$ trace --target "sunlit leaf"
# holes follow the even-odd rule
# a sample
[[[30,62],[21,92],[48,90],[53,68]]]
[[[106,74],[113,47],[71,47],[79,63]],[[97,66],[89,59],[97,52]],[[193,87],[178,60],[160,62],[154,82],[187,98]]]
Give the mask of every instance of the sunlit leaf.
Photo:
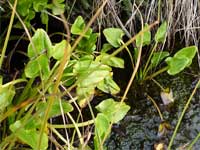
[[[47,79],[49,76],[50,70],[49,65],[49,61],[46,55],[40,55],[40,56],[33,60],[29,61],[25,69],[25,73],[26,77],[30,78],[34,78],[40,75],[43,75],[41,76],[43,80],[44,79]]]
[[[101,50],[102,53],[105,53],[113,48],[113,46],[107,43],[106,43],[104,44],[103,45],[103,46]]]
[[[39,72],[40,70],[39,65],[37,60],[31,60],[33,61],[29,61],[25,68],[25,73],[26,77],[30,78],[34,78],[38,76],[39,76]]]
[[[2,113],[6,107],[10,105],[15,95],[15,89],[13,85],[5,86],[5,87],[1,85],[0,88],[0,113]]]
[[[116,93],[120,92],[120,88],[115,82],[112,78],[113,77],[109,76],[107,77],[103,80],[100,82],[99,83],[97,86],[97,88],[106,93],[113,94],[118,94]]]
[[[158,29],[155,35],[155,40],[156,42],[160,42],[163,43],[164,41],[167,30],[167,23],[165,20]]]
[[[124,33],[121,29],[117,28],[106,28],[108,29],[104,29],[103,32],[104,36],[105,36],[107,41],[114,47],[116,47],[114,48],[120,47],[122,38],[124,34]]]
[[[149,27],[147,23],[146,25],[145,25],[143,30],[148,30],[143,33],[143,37],[142,35],[137,37],[136,40],[136,46],[139,47],[141,46],[139,45],[146,46],[144,45],[149,45],[151,42],[151,32],[149,30],[146,29]]]
[[[33,148],[33,149],[37,148],[39,139],[40,137],[40,132],[35,129],[24,129],[23,127],[23,123],[22,125],[21,121],[16,121],[14,124],[10,125],[10,130],[16,134],[13,134],[17,137],[23,142],[27,144]],[[48,137],[46,133],[44,132],[42,135],[42,139],[40,147],[40,150],[46,150],[48,147]]]
[[[71,29],[71,33],[75,35],[82,35],[83,32],[85,28],[85,23],[84,19],[80,16],[78,16],[75,21],[72,25]],[[92,29],[90,27],[87,32],[86,32],[84,36],[83,34],[84,37],[89,38],[90,34],[92,33]]]
[[[107,116],[108,120],[113,121],[111,122],[116,123],[118,122],[122,119],[123,119],[126,114],[130,108],[130,106],[126,105],[124,102],[120,103],[122,102],[117,102],[112,99],[107,99],[103,101],[99,104],[99,105],[95,107],[98,111],[106,115],[104,116]]]
[[[169,57],[165,60],[168,65],[168,71],[167,69],[168,74],[173,75],[174,75],[182,71],[182,69],[183,71],[186,66],[187,68],[187,66],[190,61],[187,57],[177,58],[175,57],[171,58],[173,57]]]
[[[188,67],[191,65],[192,61],[192,60],[196,54],[198,50],[199,49],[195,46],[191,46],[183,48],[177,52],[174,56],[174,57],[179,58],[185,57],[189,59],[190,60],[187,66]]]
[[[83,87],[80,85],[78,85],[76,91],[78,98],[78,103],[81,108],[83,108],[87,106],[87,105],[93,98],[95,90],[95,86],[94,85],[86,86],[88,87]]]
[[[95,85],[99,83],[101,81],[107,76],[110,74],[111,68],[105,65],[102,65],[101,63],[88,60],[82,60],[84,61],[80,61],[75,64],[73,72],[78,75],[78,81],[77,81],[80,85],[82,87],[86,87],[91,85]]]
[[[53,3],[52,11],[54,15],[59,15],[63,13],[64,13],[65,9],[65,5],[64,0],[54,0]]]
[[[124,60],[121,58],[117,57],[104,53],[103,53],[99,56],[98,60],[99,58],[101,62],[106,65],[118,68],[124,68]]]
[[[174,56],[175,57],[169,57],[165,60],[168,65],[168,71],[167,71],[170,75],[174,75],[180,72],[185,69],[185,68],[190,66],[192,62],[192,60],[197,52],[197,50],[198,50],[196,46],[189,46],[191,47],[186,47],[178,51]]]
[[[53,58],[57,59],[55,60],[60,60],[64,55],[64,51],[66,47],[66,43],[67,44],[66,40],[62,40],[61,42],[55,44],[55,46],[53,46],[53,49],[51,54],[49,55],[53,56]]]
[[[37,29],[33,37],[32,38],[32,42],[30,42],[30,44],[28,46],[28,54],[29,58],[34,58],[38,56],[43,53],[45,53],[49,54],[52,49],[52,45],[50,40],[46,32],[42,29],[38,29],[38,31]]]

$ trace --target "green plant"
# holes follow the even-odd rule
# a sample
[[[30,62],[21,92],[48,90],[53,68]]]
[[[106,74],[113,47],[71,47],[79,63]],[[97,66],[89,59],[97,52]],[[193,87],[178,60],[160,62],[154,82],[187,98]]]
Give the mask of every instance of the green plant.
[[[167,23],[163,22],[156,32],[154,39],[155,43],[153,47],[150,51],[150,55],[149,55],[144,67],[141,67],[138,73],[138,80],[142,81],[145,80],[152,78],[165,71],[170,75],[175,75],[191,65],[192,61],[192,60],[197,52],[197,48],[196,46],[192,46],[186,47],[178,51],[173,57],[169,57],[169,52],[165,51],[158,51],[156,52],[157,47],[158,49],[158,44],[161,43],[161,44],[165,41],[167,29]],[[151,40],[151,33],[148,29],[143,35],[139,36],[136,39],[136,43],[135,54],[135,58],[137,61],[137,56],[138,50],[140,46],[145,47],[143,46],[148,46],[152,43]],[[167,66],[155,72],[150,75],[148,75],[150,71],[151,70],[155,69],[158,64],[165,59]],[[147,23],[144,27],[144,29],[148,27]]]
[[[111,48],[116,48],[121,46],[120,40],[122,39],[123,33],[120,29],[113,28],[105,29],[104,34],[109,44],[109,49],[105,50],[105,46],[98,55],[95,54],[96,42],[99,34],[93,32],[91,27],[85,34],[83,34],[86,27],[85,23],[82,17],[78,16],[71,28],[72,40],[71,42],[64,40],[58,43],[52,43],[45,30],[41,29],[36,30],[28,46],[27,54],[29,60],[25,67],[24,72],[21,78],[0,86],[1,106],[0,122],[8,120],[9,129],[5,125],[5,130],[11,130],[10,136],[3,135],[0,147],[2,149],[8,149],[15,145],[17,141],[21,141],[25,144],[29,145],[32,149],[39,149],[44,150],[48,148],[48,140],[49,129],[56,134],[63,141],[63,137],[56,130],[56,125],[48,123],[42,131],[42,125],[45,123],[43,117],[49,119],[57,116],[66,114],[70,119],[72,124],[61,125],[63,129],[69,126],[74,129],[74,133],[77,133],[80,140],[80,147],[86,147],[85,143],[80,131],[79,126],[83,127],[93,123],[95,126],[95,131],[94,144],[95,149],[103,149],[103,144],[110,132],[112,124],[118,122],[123,118],[130,108],[130,107],[123,102],[118,102],[111,99],[102,100],[102,102],[95,108],[100,112],[95,116],[90,103],[97,89],[110,94],[117,94],[120,90],[120,89],[113,79],[112,67],[124,68],[124,63],[123,59],[113,56],[107,52]],[[92,117],[93,119],[85,122],[80,122],[70,114],[76,108],[71,103],[78,104],[81,110],[88,105],[89,105]],[[77,36],[83,36],[73,52],[70,45]],[[16,90],[13,85],[20,82],[28,82],[21,92]],[[67,52],[67,63],[64,67],[63,73],[59,73],[59,68],[65,55],[66,50]],[[56,81],[58,80],[57,74],[61,74],[61,80],[55,94]],[[73,147],[73,143],[74,139],[72,137],[70,144],[64,140],[67,147]],[[114,38],[108,35],[115,33],[116,30],[120,34]],[[75,97],[72,97],[70,93],[72,89],[76,89]],[[71,99],[67,101],[62,97],[66,94]],[[49,109],[49,103],[51,102],[51,98],[53,99],[51,107]],[[66,90],[62,93],[61,87]],[[3,137],[13,140],[4,140]]]
[[[31,26],[30,21],[35,18],[36,13],[40,13],[41,21],[42,23],[47,25],[48,23],[49,18],[47,13],[45,13],[49,10],[51,10],[54,15],[58,15],[62,14],[65,10],[65,5],[64,0],[54,0],[50,3],[49,4],[48,0],[33,0],[35,1],[29,0],[19,0],[17,5],[17,9],[16,9],[19,14],[23,19],[24,23],[28,26]],[[18,27],[21,27],[20,22],[19,22],[14,26]],[[11,0],[11,3],[14,3],[14,0]]]

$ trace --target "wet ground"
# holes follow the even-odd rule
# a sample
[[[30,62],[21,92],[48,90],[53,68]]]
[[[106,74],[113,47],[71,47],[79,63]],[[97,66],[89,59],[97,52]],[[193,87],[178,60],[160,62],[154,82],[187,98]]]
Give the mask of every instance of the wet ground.
[[[176,124],[185,104],[196,84],[199,76],[198,77],[188,73],[198,73],[187,70],[181,73],[177,76],[168,76],[166,73],[156,78],[157,81],[165,87],[170,87],[173,91],[175,102],[170,108],[163,106],[162,101],[160,97],[160,89],[152,81],[143,86],[147,88],[139,87],[138,89],[133,87],[130,91],[128,97],[128,102],[132,104],[132,109],[129,113],[120,123],[121,124],[114,125],[110,138],[106,141],[106,146],[108,150],[149,150],[154,149],[155,145],[159,143],[163,143],[167,145],[171,137]],[[197,91],[183,119],[180,127],[176,136],[172,149],[177,149],[191,142],[197,135],[200,131],[200,90]],[[146,93],[152,97],[155,101],[159,107],[163,115],[165,121],[169,123],[171,127],[164,135],[160,136],[158,134],[158,128],[161,122],[162,122],[157,111],[152,102],[148,100],[145,96],[138,96],[134,92],[138,92],[142,93]],[[199,150],[200,148],[200,141],[199,139],[192,149]]]

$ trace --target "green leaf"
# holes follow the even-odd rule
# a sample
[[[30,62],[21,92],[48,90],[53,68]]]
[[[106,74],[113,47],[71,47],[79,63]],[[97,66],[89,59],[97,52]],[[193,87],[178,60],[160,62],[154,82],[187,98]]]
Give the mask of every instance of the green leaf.
[[[95,107],[98,111],[102,113],[106,116],[107,116],[108,120],[113,121],[111,122],[115,123],[119,122],[122,118],[123,119],[127,112],[129,111],[130,107],[131,106],[126,105],[123,101],[122,103],[120,102],[116,102],[112,99],[106,99],[97,106]]]
[[[77,50],[78,49],[79,51],[83,51],[84,53],[88,52],[86,53],[92,54],[93,52],[96,48],[96,42],[99,35],[98,33],[92,33],[86,38],[87,37],[83,37],[81,41],[79,42]]]
[[[20,0],[19,2],[18,0],[17,8],[17,12],[22,16],[27,16],[29,13],[30,8],[32,4],[32,1],[30,0]]]
[[[48,56],[51,50],[52,52],[52,45],[50,40],[46,32],[42,29],[37,29],[33,37],[32,36],[32,41],[28,46],[28,55],[30,59],[31,57],[31,59],[36,57],[43,53],[45,53],[47,51]]]
[[[72,85],[76,80],[75,76],[73,72],[73,65],[75,64],[76,60],[70,60],[63,73],[62,77],[61,81],[62,80],[63,85],[68,86]]]
[[[167,23],[165,20],[158,29],[155,35],[155,40],[156,42],[160,42],[163,43],[164,41],[167,30]]]
[[[175,54],[173,58],[172,57],[168,57],[165,61],[167,62],[168,66],[168,71],[167,71],[170,75],[174,75],[180,72],[185,69],[185,68],[190,66],[192,62],[192,60],[197,52],[197,50],[198,50],[196,46],[189,46],[191,47],[186,47],[180,50]]]
[[[37,60],[31,60],[33,61],[29,61],[25,68],[25,73],[26,77],[30,78],[34,78],[38,76],[39,76],[39,72],[40,70],[39,65]]]
[[[33,7],[36,12],[39,12],[43,10],[47,5],[48,0],[36,0],[32,1],[33,3]]]
[[[101,63],[88,60],[78,61],[74,66],[74,70],[73,71],[78,77],[78,81],[77,81],[80,85],[82,87],[86,87],[92,85],[96,85],[101,81],[107,76],[109,75],[111,70],[112,70],[109,66],[103,65]]]
[[[9,106],[12,102],[13,99],[15,95],[15,89],[13,85],[6,86],[2,86],[1,84],[0,89],[0,114],[3,113],[3,112],[7,106]]]
[[[14,133],[15,133],[14,135],[18,137],[21,141],[29,145],[30,146],[32,147],[30,148],[36,149],[38,145],[38,143],[40,136],[40,132],[35,129],[24,129],[23,127],[23,123],[22,125],[21,121],[16,121],[14,124],[10,125],[10,130]],[[48,147],[48,137],[46,133],[44,132],[42,135],[42,139],[41,143],[40,150],[46,150]]]
[[[60,59],[64,56],[64,52],[67,44],[66,40],[63,40],[59,43],[55,44],[55,46],[53,46],[53,49],[50,55],[50,56],[54,56],[52,57],[57,60],[62,60]]]
[[[115,82],[112,78],[113,77],[109,76],[107,77],[103,80],[100,82],[99,83],[97,86],[97,88],[106,93],[112,94],[116,94],[120,92],[120,88]]]
[[[39,67],[42,74],[42,77],[41,78],[45,80],[48,79],[50,73],[49,62],[48,57],[45,55],[40,55],[36,60],[38,61]]]
[[[59,15],[63,13],[64,13],[65,9],[65,7],[64,0],[54,0],[53,3],[52,11],[54,15]]]
[[[157,66],[157,64],[159,64],[162,60],[168,56],[169,56],[169,52],[163,51],[161,52],[154,52],[154,53],[151,59],[151,68],[153,68]]]
[[[81,16],[78,16],[73,24],[71,28],[71,33],[75,35],[82,35],[83,32],[85,28],[85,22]],[[92,33],[92,29],[91,28],[85,33],[84,37],[89,38],[90,34]]]
[[[136,40],[136,46],[139,48],[142,44],[142,46],[149,45],[151,42],[151,32],[148,30],[144,32],[143,35],[142,37],[142,35],[137,37]],[[145,24],[144,29],[145,30],[150,26],[147,24]]]
[[[92,85],[85,87],[80,86],[82,85],[78,85],[76,91],[78,98],[78,103],[81,108],[83,108],[87,106],[88,102],[90,102],[93,98],[93,96],[95,91],[95,87],[96,86]]]
[[[116,57],[105,53],[103,53],[99,56],[100,57],[96,59],[98,60],[99,58],[101,62],[106,65],[118,68],[124,68],[124,60],[121,58]]]
[[[189,59],[190,60],[187,66],[188,67],[191,65],[192,61],[192,60],[196,54],[198,50],[199,49],[195,46],[188,46],[190,47],[186,47],[178,51],[174,56],[174,57],[179,58],[185,57]]]
[[[53,104],[51,109],[49,113],[49,117],[48,118],[54,117],[58,116],[62,114],[62,112],[63,110],[63,113],[65,113],[73,111],[73,107],[69,102],[60,100],[58,99],[56,99]],[[37,112],[40,112],[40,116],[43,117],[44,117],[44,114],[47,108],[47,103],[45,102],[40,102],[37,106]],[[61,108],[62,110],[61,112]]]
[[[173,75],[174,75],[182,71],[182,69],[183,71],[186,66],[187,68],[187,66],[190,61],[187,57],[177,58],[175,57],[171,58],[173,57],[169,57],[165,60],[168,65],[168,71],[167,69],[168,74]]]
[[[114,48],[120,47],[122,38],[124,35],[124,33],[121,29],[117,28],[106,28],[108,29],[104,29],[103,33],[106,38],[107,41],[114,47],[116,47]]]
[[[45,55],[40,55],[40,56],[33,60],[29,61],[25,69],[25,73],[26,77],[30,78],[34,78],[40,75],[40,72],[42,76],[40,77],[45,80],[49,77],[50,70],[49,65],[49,61],[47,56]]]
[[[42,23],[47,25],[49,20],[48,14],[44,12],[41,12],[41,15],[40,15]]]
[[[113,46],[107,43],[106,43],[104,44],[103,45],[103,46],[101,50],[102,53],[105,53],[113,48]]]
[[[99,113],[96,118],[95,121],[95,133],[94,142],[95,150],[99,150],[102,149],[103,143],[104,138],[107,138],[104,136],[106,136],[110,135],[107,133],[110,133],[110,122],[107,117],[107,116],[102,113]]]

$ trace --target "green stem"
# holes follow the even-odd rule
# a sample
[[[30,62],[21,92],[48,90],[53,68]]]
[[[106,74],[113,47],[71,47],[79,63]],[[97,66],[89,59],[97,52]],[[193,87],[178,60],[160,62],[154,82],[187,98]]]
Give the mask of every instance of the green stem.
[[[79,137],[80,142],[81,146],[84,145],[84,138],[83,138],[79,129],[76,122],[75,122],[73,118],[70,114],[71,113],[67,113],[67,114],[69,118],[72,122],[74,126],[75,130],[76,129],[78,137]]]
[[[22,82],[27,82],[27,80],[25,79],[18,79],[14,80],[3,85],[1,86],[4,87],[16,84]]]
[[[193,145],[199,140],[200,136],[200,131],[198,134],[189,146],[188,149],[188,150],[192,150]]]
[[[59,124],[52,124],[54,125],[48,124],[49,127],[50,125],[50,127],[59,129],[66,128],[75,128],[74,124],[65,124],[67,125]],[[78,127],[82,127],[87,126],[93,124],[94,124],[94,120],[89,120],[89,121],[78,123],[76,123],[77,128]]]
[[[129,49],[126,45],[125,47],[126,51],[127,51],[131,61],[133,67],[134,69],[134,63],[133,58]],[[121,42],[124,46],[126,44],[121,40]]]
[[[56,130],[54,130],[56,129],[51,126],[49,126],[53,133],[54,132],[57,136],[57,138],[58,136],[60,140],[61,139],[67,146],[68,144],[68,143],[66,139]]]
[[[143,70],[144,79],[146,77],[146,75],[148,73],[149,67],[148,66],[149,66],[150,60],[151,60],[153,54],[156,48],[158,43],[156,42],[153,48],[151,51],[150,55],[149,56],[146,64],[145,64],[144,70]],[[148,67],[148,68],[147,67]]]
[[[170,142],[168,146],[168,150],[170,150],[176,135],[179,127],[183,118],[183,116],[184,116],[187,109],[188,108],[191,101],[197,89],[200,84],[200,78],[194,89],[187,102],[182,112],[180,118],[179,116],[178,122],[176,126],[173,134],[171,138]]]
[[[158,75],[168,70],[168,66],[167,66],[163,68],[154,73],[149,76],[148,76],[143,80],[148,80],[153,78]]]
[[[2,66],[5,55],[8,43],[11,31],[14,19],[16,7],[17,5],[17,0],[15,0],[15,1],[12,13],[9,24],[8,29],[5,40],[1,55],[0,60],[0,68],[1,70]]]

